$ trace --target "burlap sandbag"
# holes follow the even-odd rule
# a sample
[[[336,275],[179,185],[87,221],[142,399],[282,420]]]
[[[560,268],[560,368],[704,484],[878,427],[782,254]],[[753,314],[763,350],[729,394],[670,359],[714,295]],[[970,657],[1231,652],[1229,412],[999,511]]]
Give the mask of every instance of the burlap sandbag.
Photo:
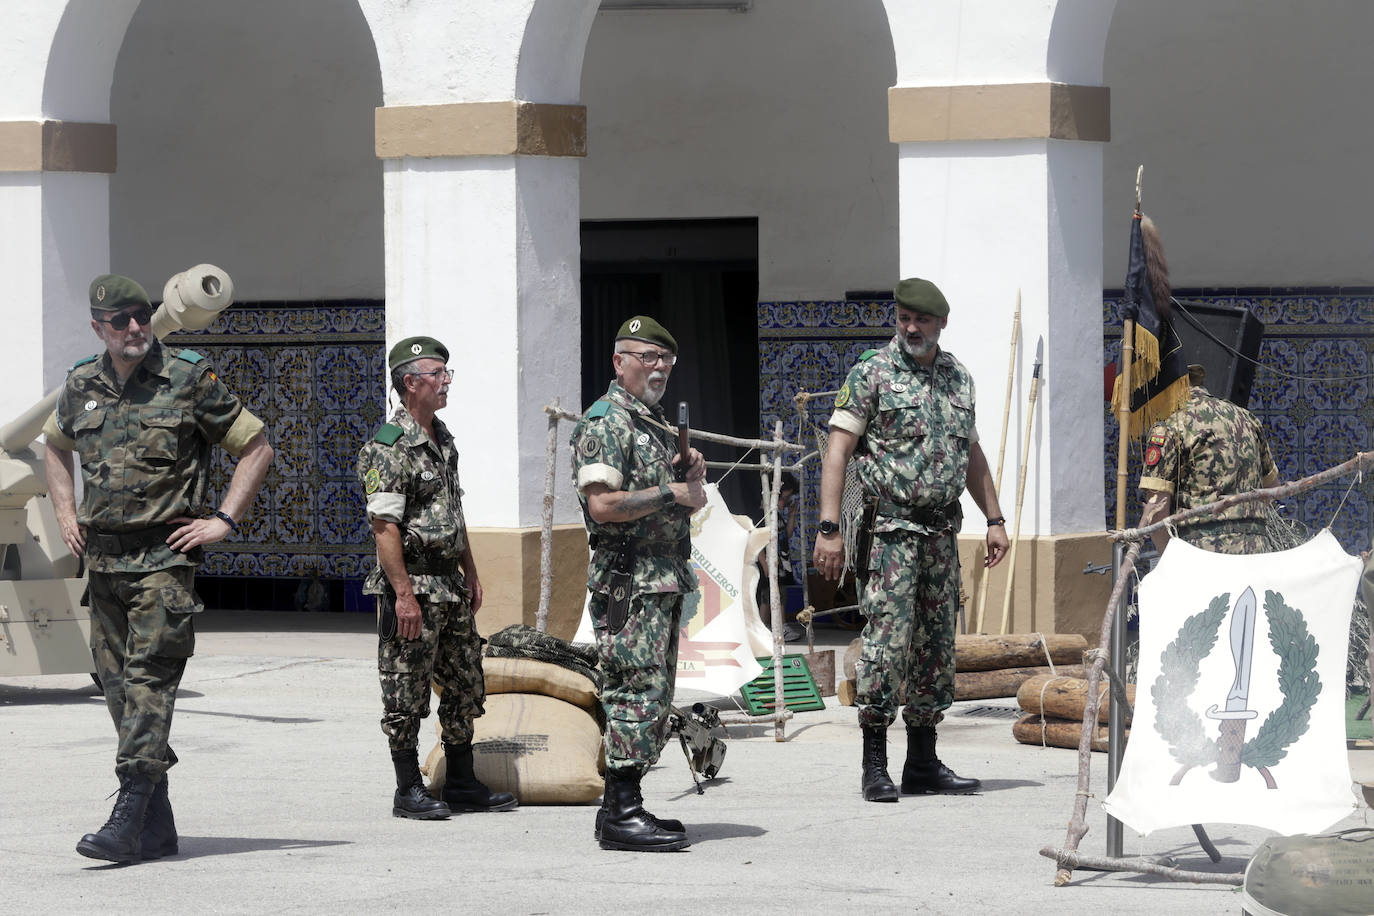
[[[496,693],[485,698],[485,713],[474,722],[473,754],[475,775],[493,791],[508,791],[516,795],[521,804],[584,804],[596,800],[602,793],[601,730],[590,713],[572,703],[542,695],[519,693]],[[427,765],[430,793],[437,797],[446,777],[446,763],[441,744],[429,754]]]
[[[593,709],[598,702],[598,691],[589,677],[564,667],[547,662],[524,658],[484,657],[482,661],[487,695],[514,693],[535,694],[556,698],[588,710]]]

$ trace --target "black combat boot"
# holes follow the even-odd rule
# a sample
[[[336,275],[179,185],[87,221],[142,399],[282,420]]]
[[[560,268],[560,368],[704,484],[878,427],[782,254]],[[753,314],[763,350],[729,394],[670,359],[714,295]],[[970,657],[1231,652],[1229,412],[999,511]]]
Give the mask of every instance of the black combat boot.
[[[934,726],[912,726],[907,727],[908,751],[902,775],[901,792],[909,794],[961,794],[975,792],[982,786],[978,779],[960,777],[941,762],[936,755],[936,730]]]
[[[447,819],[451,812],[445,803],[430,796],[423,782],[418,765],[418,750],[409,750],[392,751],[391,755],[396,774],[397,786],[393,801],[393,816],[415,819]]]
[[[897,788],[892,782],[887,771],[887,746],[885,726],[862,726],[863,742],[862,781],[862,793],[865,800],[875,802],[896,802],[900,798]]]
[[[602,808],[600,814],[599,846],[604,849],[655,852],[675,851],[691,846],[684,830],[671,830],[643,808],[639,772],[632,770],[621,771],[607,770]]]
[[[678,819],[660,818],[645,811],[645,814],[652,818],[658,826],[668,831],[681,833],[685,831],[684,825]],[[606,814],[603,796],[603,806],[598,809],[595,819],[594,838],[600,841],[603,822]]]
[[[446,780],[441,796],[452,811],[479,811],[490,812],[511,810],[519,806],[514,795],[508,792],[493,792],[475,776],[473,765],[473,754],[471,742],[459,745],[444,744],[446,763]]]
[[[178,837],[169,798],[167,777],[164,772],[163,778],[156,783],[148,804],[141,840],[143,860],[157,859],[178,854]]]
[[[150,799],[155,787],[149,777],[139,774],[122,776],[119,791],[109,819],[97,833],[84,835],[76,847],[79,853],[88,857],[119,863],[137,862],[142,855],[141,837]]]

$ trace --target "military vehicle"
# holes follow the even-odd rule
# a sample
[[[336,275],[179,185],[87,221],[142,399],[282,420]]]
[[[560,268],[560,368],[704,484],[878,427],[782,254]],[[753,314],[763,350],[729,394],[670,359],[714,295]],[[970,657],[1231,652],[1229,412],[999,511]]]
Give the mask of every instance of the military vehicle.
[[[61,385],[0,430],[0,581],[0,676],[95,672],[89,644],[90,612],[82,603],[86,585],[83,562],[65,546],[47,489],[42,450],[33,444],[56,404]],[[152,317],[151,330],[158,339],[177,330],[197,330],[208,326],[233,300],[233,283],[223,270],[204,263],[171,277],[164,286],[163,300]]]

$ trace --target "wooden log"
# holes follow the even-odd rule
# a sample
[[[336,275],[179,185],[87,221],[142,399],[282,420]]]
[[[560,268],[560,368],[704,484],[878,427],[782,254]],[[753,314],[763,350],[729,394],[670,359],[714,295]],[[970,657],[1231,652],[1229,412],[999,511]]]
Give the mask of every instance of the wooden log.
[[[823,650],[808,653],[804,655],[808,668],[817,685],[821,697],[836,696],[835,653],[829,650]]]
[[[1046,648],[1048,644],[1050,660],[1055,664],[1081,664],[1083,652],[1088,648],[1087,640],[1080,634],[1031,633],[1007,635],[956,635],[956,671],[981,671],[1043,665],[1047,665]]]
[[[1084,725],[1081,721],[1054,718],[1044,719],[1040,716],[1028,714],[1020,718],[1013,726],[1013,735],[1019,743],[1074,749],[1078,748]],[[1108,751],[1108,728],[1103,724],[1094,729],[1091,747],[1092,751],[1103,752]],[[1129,729],[1125,736],[1129,740]]]
[[[843,671],[845,679],[856,680],[856,664],[861,652],[862,641],[861,638],[857,637],[851,641],[844,653],[843,658]]]
[[[1000,669],[987,671],[955,672],[955,701],[966,700],[1016,697],[1022,684],[1034,677],[1050,674],[1050,668],[1046,666]],[[1072,677],[1081,677],[1085,671],[1082,665],[1057,666],[1056,671]]]
[[[855,706],[855,698],[856,682],[852,679],[846,679],[839,682],[837,690],[837,697],[840,704],[846,706]]]
[[[1080,676],[1067,676],[1063,671],[1058,675],[1038,675],[1022,683],[1016,695],[1020,707],[1028,713],[1056,718],[1082,721],[1087,703],[1087,681]],[[1108,684],[1104,681],[1099,688],[1098,722],[1107,723],[1109,716],[1109,705],[1107,701]],[[1127,684],[1125,688],[1128,701],[1133,709],[1135,701],[1135,685]],[[1125,720],[1128,728],[1131,721],[1129,714]]]

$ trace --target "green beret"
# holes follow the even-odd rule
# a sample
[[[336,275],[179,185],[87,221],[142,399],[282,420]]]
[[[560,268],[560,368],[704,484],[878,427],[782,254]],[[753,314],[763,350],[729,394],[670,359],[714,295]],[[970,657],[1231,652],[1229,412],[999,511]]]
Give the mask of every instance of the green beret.
[[[414,336],[402,340],[393,346],[389,352],[388,359],[389,370],[393,370],[402,365],[423,358],[435,358],[447,363],[449,356],[449,351],[444,345],[432,337],[424,336]]]
[[[89,292],[90,309],[113,312],[131,305],[143,305],[151,308],[151,302],[144,288],[133,280],[123,276],[109,274],[96,277],[90,285]]]
[[[948,317],[950,306],[937,286],[928,280],[916,278],[909,278],[899,281],[895,291],[895,299],[899,305],[910,310],[942,318]]]
[[[653,344],[663,347],[675,354],[677,353],[677,344],[675,338],[653,318],[641,315],[632,317],[623,324],[617,334],[615,340],[631,339]]]

